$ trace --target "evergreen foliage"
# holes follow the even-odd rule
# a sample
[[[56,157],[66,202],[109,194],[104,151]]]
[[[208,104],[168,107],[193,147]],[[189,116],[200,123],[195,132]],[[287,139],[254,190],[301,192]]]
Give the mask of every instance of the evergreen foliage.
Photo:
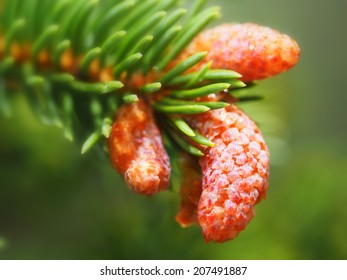
[[[177,115],[182,114],[195,114],[228,106],[226,102],[195,102],[195,98],[215,92],[243,87],[246,85],[237,79],[241,76],[233,71],[223,70],[211,70],[209,62],[200,70],[184,74],[206,56],[206,52],[197,53],[186,59],[172,68],[168,68],[170,63],[202,29],[219,16],[219,7],[203,8],[205,0],[196,0],[188,12],[177,0],[149,0],[145,1],[133,0],[114,1],[76,0],[47,1],[35,0],[22,1],[18,0],[6,0],[3,4],[1,15],[0,70],[0,110],[3,115],[9,116],[11,112],[11,98],[13,94],[22,91],[32,110],[42,123],[62,127],[66,139],[81,142],[83,154],[97,144],[104,149],[102,138],[109,138],[113,115],[122,103],[136,102],[139,95],[147,96],[152,95],[151,102],[153,109],[163,116],[163,127],[180,146],[196,155],[202,155],[200,151],[183,140],[182,135],[202,145],[211,146],[210,140],[198,135]],[[140,77],[147,82],[140,86],[133,83],[134,77]],[[159,92],[167,92],[169,96],[161,99],[154,96]],[[105,71],[107,78],[102,76]]]

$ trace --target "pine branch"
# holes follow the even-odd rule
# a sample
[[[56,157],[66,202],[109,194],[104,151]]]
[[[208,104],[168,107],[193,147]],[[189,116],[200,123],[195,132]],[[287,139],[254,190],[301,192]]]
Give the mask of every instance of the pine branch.
[[[219,17],[219,9],[215,7],[203,9],[203,1],[197,1],[189,12],[181,8],[178,1],[105,1],[101,2],[80,0],[74,1],[55,1],[50,5],[35,0],[27,1],[22,5],[20,1],[5,1],[2,13],[3,22],[1,27],[3,43],[0,49],[1,97],[1,113],[7,117],[10,113],[10,99],[9,88],[13,85],[26,90],[28,102],[37,116],[43,123],[62,127],[66,138],[82,142],[82,154],[98,143],[103,143],[102,138],[110,136],[103,121],[112,119],[115,111],[122,103],[136,102],[139,94],[148,96],[159,91],[171,92],[170,99],[152,102],[153,109],[165,115],[194,114],[226,106],[223,102],[197,103],[194,98],[212,93],[245,86],[238,78],[242,77],[235,72],[226,70],[209,70],[210,62],[198,71],[189,71],[206,56],[206,52],[193,54],[168,71],[167,66],[208,23]],[[135,75],[141,75],[146,82],[138,86],[132,82]],[[91,109],[98,99],[99,108],[97,113]],[[154,76],[150,81],[145,77]]]

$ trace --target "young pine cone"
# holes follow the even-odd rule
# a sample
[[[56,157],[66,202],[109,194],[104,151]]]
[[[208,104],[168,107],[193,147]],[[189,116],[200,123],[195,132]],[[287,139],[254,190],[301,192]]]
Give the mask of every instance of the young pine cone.
[[[215,146],[207,149],[204,156],[200,160],[202,171],[202,193],[198,205],[197,217],[206,241],[223,242],[235,238],[241,230],[245,228],[254,215],[254,205],[263,198],[268,187],[269,163],[269,154],[261,133],[252,120],[234,105],[221,109],[189,117],[190,124],[200,133],[214,142]]]
[[[169,187],[170,170],[171,171],[169,159],[163,145],[161,135],[155,123],[152,112],[148,104],[144,100],[140,99],[139,101],[124,105],[117,111],[109,140],[109,147],[111,160],[116,170],[122,174],[128,186],[136,192],[141,194],[152,195]]]
[[[218,69],[227,69],[235,71],[242,75],[241,80],[247,82],[263,79],[280,73],[288,70],[296,64],[299,58],[300,50],[296,42],[288,36],[270,28],[251,23],[243,24],[224,24],[207,30],[199,34],[177,58],[178,61],[182,61],[187,57],[199,51],[209,51],[206,56],[195,69],[200,67],[207,62],[212,61],[211,68]]]

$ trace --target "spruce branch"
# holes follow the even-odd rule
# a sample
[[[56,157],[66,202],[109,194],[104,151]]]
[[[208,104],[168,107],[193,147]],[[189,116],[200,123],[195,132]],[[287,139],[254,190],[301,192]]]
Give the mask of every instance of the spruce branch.
[[[77,0],[77,1],[62,0],[40,6],[39,1],[27,1],[21,6],[19,1],[5,1],[3,9],[3,19],[2,26],[4,42],[1,52],[0,69],[2,78],[1,109],[2,114],[8,116],[10,111],[10,99],[7,92],[8,81],[26,89],[28,93],[27,99],[33,111],[43,123],[62,127],[66,138],[81,141],[83,154],[109,135],[103,122],[94,120],[95,112],[88,110],[88,105],[99,99],[100,106],[97,119],[112,119],[114,112],[107,105],[115,102],[114,108],[118,108],[121,103],[137,102],[139,94],[154,94],[160,91],[170,92],[170,97],[152,102],[152,108],[170,119],[172,115],[195,114],[227,106],[226,102],[197,102],[194,98],[216,92],[244,86],[238,79],[242,76],[233,71],[223,70],[210,70],[210,62],[197,71],[186,74],[206,56],[207,52],[199,52],[185,59],[168,71],[164,69],[204,27],[219,16],[219,7],[203,9],[204,1],[196,1],[188,13],[177,1],[106,1],[102,2]],[[155,76],[148,82],[136,86],[130,81],[139,73],[144,77],[148,75]],[[188,131],[183,122],[176,117],[176,122],[183,131]],[[193,139],[192,133],[187,134]],[[40,21],[36,20],[39,14]],[[78,127],[79,133],[75,131]]]

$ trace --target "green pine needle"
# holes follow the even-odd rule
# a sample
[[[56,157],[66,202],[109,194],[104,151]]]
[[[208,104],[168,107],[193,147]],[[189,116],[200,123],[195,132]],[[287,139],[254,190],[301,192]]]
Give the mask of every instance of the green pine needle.
[[[201,77],[205,80],[213,81],[214,82],[231,81],[242,77],[241,75],[234,71],[228,70],[218,70],[212,69],[214,70],[207,70],[203,77]],[[177,77],[173,79],[168,83],[171,85],[173,85],[186,84],[198,74],[199,74],[199,70],[198,72],[195,72],[180,76]]]
[[[101,132],[102,134],[105,138],[109,138],[110,135],[112,130],[112,120],[109,118],[105,118],[103,121],[101,128]]]
[[[81,92],[89,94],[103,94],[113,92],[123,87],[125,85],[119,81],[104,82],[92,83],[88,83],[80,81],[72,81],[71,84],[71,88],[79,92]]]
[[[126,35],[126,31],[123,30],[121,31],[116,32],[107,38],[103,43],[101,47],[101,54],[100,56],[101,64],[103,67],[106,63],[107,56],[114,52],[116,48],[119,44],[120,39],[124,37]]]
[[[118,78],[123,71],[127,70],[128,73],[132,67],[141,59],[142,59],[143,55],[140,53],[136,53],[126,58],[121,62],[114,67],[113,72],[114,77]]]
[[[128,104],[131,103],[135,102],[139,100],[138,96],[135,94],[128,94],[123,96],[123,101]]]
[[[100,131],[99,130],[94,132],[85,140],[85,141],[82,145],[81,154],[85,154],[88,151],[98,142],[102,135]]]
[[[10,28],[6,34],[4,40],[4,48],[6,53],[10,52],[9,51],[9,49],[12,43],[20,31],[24,31],[23,30],[25,26],[26,22],[24,19],[17,19],[10,27]]]
[[[212,84],[193,89],[181,90],[172,91],[170,94],[171,97],[182,98],[193,98],[205,96],[210,94],[217,93],[227,90],[230,86],[230,84],[228,83],[215,83],[217,84]]]
[[[245,83],[239,80],[231,80],[227,82],[230,84],[230,88],[233,89],[242,88],[248,86]]]
[[[47,45],[55,34],[58,31],[59,27],[58,25],[52,25],[48,27],[34,43],[32,49],[32,55],[35,59],[38,55],[41,50],[44,49],[45,45]]]
[[[167,56],[159,63],[158,68],[162,70],[166,67],[168,63],[178,55],[182,50],[204,27],[214,19],[218,18],[220,14],[219,13],[219,7],[213,7],[201,13],[194,18],[190,24],[188,24],[181,36],[178,39],[169,55]]]
[[[203,59],[207,54],[207,52],[199,52],[189,57],[177,65],[172,69],[165,74],[160,80],[161,83],[164,84],[168,83],[171,80],[187,70],[195,65]]]
[[[207,71],[208,71],[212,64],[212,62],[208,62],[210,63],[206,63],[200,70],[195,73],[194,74],[186,83],[183,87],[183,89],[185,89],[190,88],[194,86],[203,80],[204,76],[205,76]]]
[[[153,108],[157,111],[168,114],[199,114],[207,111],[211,109],[210,108],[206,106],[200,105],[168,105],[157,103],[153,104]]]
[[[143,93],[153,93],[159,91],[161,89],[162,85],[160,82],[158,82],[154,83],[146,84],[146,85],[141,87],[140,90]]]
[[[166,97],[161,100],[161,103],[173,105],[192,105],[194,104],[198,105],[202,105],[210,108],[211,109],[219,109],[224,108],[231,105],[229,103],[220,101],[202,102],[192,101],[176,99]]]
[[[80,70],[83,75],[87,75],[89,70],[90,65],[92,62],[94,60],[98,58],[101,52],[101,48],[97,47],[98,48],[94,48],[88,51],[83,58],[80,64]]]
[[[201,145],[209,147],[214,147],[215,145],[211,140],[201,135],[196,132],[195,133],[196,135],[190,138],[192,139],[192,140]]]
[[[139,41],[129,53],[133,54],[134,53],[140,53],[144,54],[150,46],[150,45],[153,41],[154,37],[153,35],[146,35]]]
[[[175,132],[175,131],[171,129],[167,129],[168,132],[170,136],[182,149],[191,154],[195,156],[204,156],[204,154],[202,151],[195,147],[189,144]]]
[[[153,43],[152,47],[148,52],[148,53],[144,59],[143,71],[146,72],[158,61],[157,59],[163,54],[170,44],[181,31],[182,30],[182,26],[178,25],[172,27],[165,32],[162,37],[161,37],[156,41]],[[156,68],[158,68],[157,65]]]
[[[175,117],[170,118],[170,120],[175,127],[181,131],[181,132],[190,137],[196,136],[196,134],[193,130],[183,119]]]
[[[61,57],[65,50],[66,51],[69,47],[70,49],[71,44],[70,40],[65,40],[63,41],[57,45],[53,52],[53,60],[54,64],[56,67],[60,67],[60,63]]]

